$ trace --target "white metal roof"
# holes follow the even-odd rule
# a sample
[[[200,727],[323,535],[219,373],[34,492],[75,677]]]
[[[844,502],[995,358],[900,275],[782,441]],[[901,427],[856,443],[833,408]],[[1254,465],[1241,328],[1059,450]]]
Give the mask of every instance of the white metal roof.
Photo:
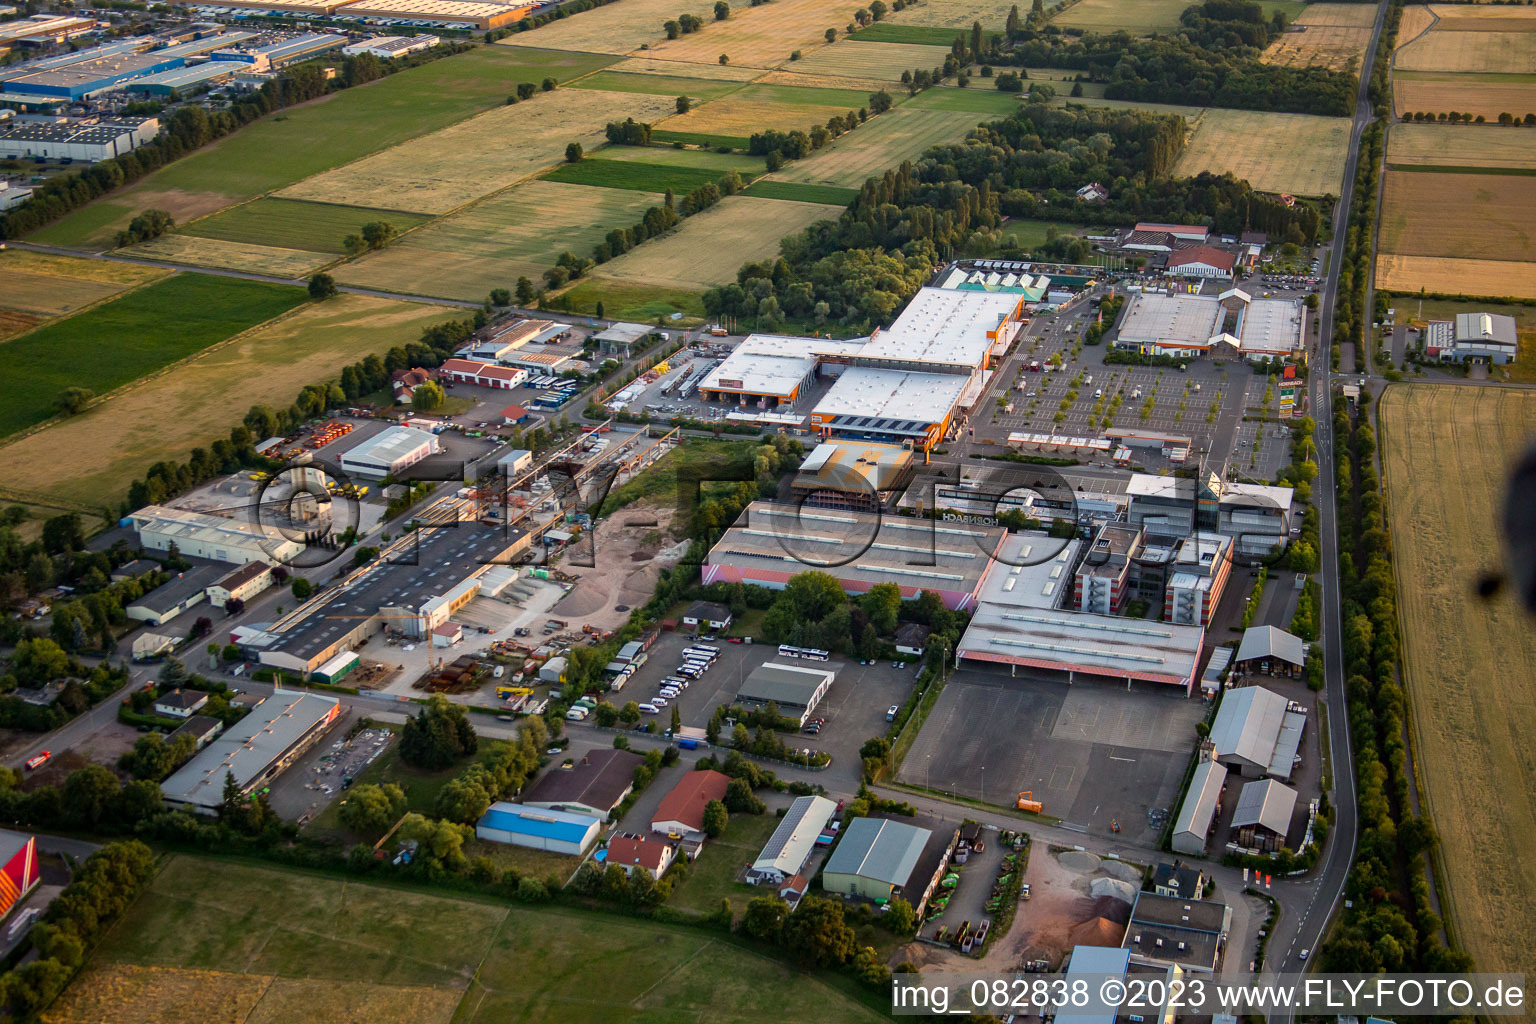
[[[1250,781],[1241,790],[1232,821],[1233,828],[1255,825],[1261,826],[1283,837],[1288,833],[1297,797],[1296,790],[1272,779]]]
[[[891,359],[954,364],[975,367],[982,363],[992,343],[986,333],[995,332],[1000,322],[1018,309],[1020,295],[924,287],[914,297],[889,329],[877,333],[861,353],[862,358],[886,360]]]
[[[820,833],[826,826],[836,809],[835,803],[825,797],[808,795],[796,798],[752,865],[753,870],[759,872],[776,870],[788,876],[797,873],[805,864]]]
[[[1256,658],[1274,657],[1299,667],[1305,663],[1304,644],[1300,638],[1272,625],[1251,627],[1245,631],[1235,660],[1241,662]]]
[[[1240,349],[1246,355],[1285,355],[1299,349],[1303,342],[1304,307],[1299,300],[1261,299],[1249,302],[1243,314],[1240,332]]]
[[[1203,628],[1067,610],[1016,608],[997,602],[980,603],[959,645],[959,656],[1061,670],[1074,670],[1109,676],[1138,678],[1171,683],[1189,683],[1203,642]]]
[[[425,445],[432,451],[437,450],[438,443],[433,434],[412,427],[396,426],[387,429],[342,454],[343,464],[360,462],[390,468]]]
[[[1173,835],[1175,843],[1181,835],[1194,837],[1202,851],[1205,839],[1215,815],[1223,786],[1227,776],[1227,769],[1217,761],[1211,760],[1198,765],[1193,775],[1175,824]],[[1192,852],[1186,848],[1179,852]]]
[[[892,424],[909,423],[927,425],[945,421],[971,378],[963,375],[874,368],[859,366],[847,369],[814,409],[815,414],[825,417],[844,417],[851,421],[843,425],[856,429],[866,425],[873,430],[882,430],[879,420]]]
[[[1249,686],[1227,691],[1218,710],[1209,736],[1218,757],[1236,757],[1267,770],[1271,764],[1284,721],[1288,701],[1284,696],[1260,686]]]
[[[1147,292],[1132,292],[1129,297],[1126,310],[1121,319],[1118,334],[1119,342],[1127,343],[1175,342],[1195,346],[1204,346],[1219,329],[1225,312],[1217,297],[1184,294],[1170,295]]]
[[[1041,532],[1014,532],[1005,539],[997,557],[989,566],[978,593],[979,603],[995,603],[1013,608],[1050,608],[1061,605],[1063,595],[1072,589],[1073,575],[1071,571],[1082,543],[1080,539],[1058,539]]]

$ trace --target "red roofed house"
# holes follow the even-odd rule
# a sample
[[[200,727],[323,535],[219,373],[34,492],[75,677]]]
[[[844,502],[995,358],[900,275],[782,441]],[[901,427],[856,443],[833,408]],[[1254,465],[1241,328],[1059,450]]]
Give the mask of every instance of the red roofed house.
[[[779,887],[778,895],[793,906],[803,897],[808,889],[809,883],[803,875],[797,873],[791,876]]]
[[[1237,259],[1233,253],[1207,246],[1197,246],[1172,253],[1167,259],[1167,273],[1175,276],[1232,279]]]
[[[444,360],[439,369],[439,377],[454,381],[494,388],[510,390],[520,385],[528,376],[526,371],[485,362],[455,358]]]
[[[529,416],[528,410],[517,404],[511,404],[503,409],[500,414],[505,425],[517,425],[527,420]]]
[[[415,368],[407,370],[397,370],[390,376],[396,404],[406,404],[410,402],[413,396],[414,389],[421,384],[431,379],[431,373],[427,370],[419,368]]]
[[[606,864],[619,866],[627,874],[636,869],[642,870],[656,878],[662,876],[675,858],[675,848],[666,843],[630,835],[616,835],[608,841]]]
[[[728,776],[716,771],[690,771],[663,799],[654,814],[651,827],[654,832],[670,835],[676,833],[686,840],[700,840],[704,839],[703,820],[705,806],[712,800],[723,800],[730,780]]]

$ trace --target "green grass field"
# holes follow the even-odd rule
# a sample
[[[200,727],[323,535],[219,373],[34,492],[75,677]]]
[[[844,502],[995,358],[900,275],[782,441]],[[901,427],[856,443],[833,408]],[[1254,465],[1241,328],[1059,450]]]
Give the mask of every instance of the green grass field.
[[[706,101],[741,89],[743,83],[690,77],[649,74],[626,73],[615,71],[601,71],[576,83],[575,87],[615,92],[630,92],[659,95],[688,96],[697,101]]]
[[[596,1020],[641,1024],[691,1024],[712,1021],[752,1024],[797,1020],[878,1021],[882,998],[856,990],[850,978],[804,974],[756,950],[702,930],[571,908],[536,908],[208,858],[175,855],[99,947],[51,1019],[68,1024],[94,1019],[151,1020],[143,1011],[179,999],[179,1019],[267,1021],[301,1019],[319,1024],[371,1024],[404,1019],[446,1024],[447,1015],[460,1024],[584,1024]],[[229,972],[252,981],[255,1013],[233,1014],[220,989],[241,978],[190,971]],[[306,979],[306,1000],[278,1015],[271,1006]],[[400,1012],[424,991],[436,990],[430,1017]],[[133,978],[146,984],[135,992],[110,986],[114,973],[143,967]]]
[[[735,150],[745,150],[749,144],[749,138],[742,136],[731,136],[655,129],[652,133],[653,141],[659,143],[681,142],[687,145],[696,145],[710,147],[722,146]]]
[[[594,314],[597,301],[603,302],[605,317],[652,324],[658,317],[670,318],[674,313],[683,313],[685,318],[702,319],[705,313],[702,301],[702,290],[696,292],[677,289],[632,285],[622,282],[590,278],[580,282],[562,294],[562,299],[568,300],[574,312]]]
[[[401,232],[423,223],[429,218],[401,211],[371,209],[264,197],[188,224],[178,230],[183,234],[241,243],[266,245],[340,255],[345,253],[343,238],[359,231],[364,223],[385,220]]]
[[[802,86],[763,84],[751,84],[737,94],[740,99],[747,101],[819,106],[857,110],[868,105],[871,92],[862,90],[821,88]],[[899,103],[899,96],[892,95]]]
[[[942,109],[919,109],[903,105],[864,124],[804,159],[791,162],[775,175],[776,180],[850,188],[860,187],[868,177],[880,175],[908,159],[915,159],[935,144],[961,142],[980,120],[975,113]]]
[[[86,387],[100,395],[271,318],[306,300],[302,289],[186,273],[160,281],[71,317],[60,320],[0,345],[0,375],[11,381],[8,401],[0,405],[0,437],[50,418],[54,399],[68,386]]]
[[[46,244],[97,249],[109,247],[114,233],[145,208],[166,209],[183,223],[458,121],[503,103],[519,82],[537,82],[549,74],[565,81],[594,71],[618,59],[599,54],[579,54],[514,47],[480,47],[468,52],[404,71],[387,78],[268,116],[35,233],[30,240]]]
[[[711,841],[705,854],[689,867],[687,879],[675,888],[668,905],[705,914],[718,909],[720,898],[729,898],[739,914],[745,907],[745,903],[758,891],[752,886],[735,880],[738,874],[755,859],[779,822],[776,814],[766,813],[762,815],[740,814],[732,815],[727,829],[718,839]]]
[[[765,171],[765,162],[763,157],[734,152],[720,153],[713,149],[681,148],[669,144],[648,146],[605,146],[587,155],[605,160],[663,164],[673,166],[710,169],[719,172],[735,169],[747,179]]]
[[[881,21],[859,30],[847,38],[858,41],[933,45],[949,47],[956,38],[963,38],[969,42],[969,33],[961,29],[922,25],[900,25]]]
[[[575,164],[565,164],[544,176],[545,180],[565,183],[652,192],[664,192],[669,188],[678,196],[708,183],[717,182],[724,173],[702,168],[671,166],[667,164],[587,158]],[[664,157],[667,150],[656,150],[658,157]]]
[[[784,181],[760,180],[743,191],[745,195],[765,198],[838,205],[848,205],[859,193],[856,189],[833,186]]]
[[[974,84],[982,79],[973,79],[973,86],[965,89],[943,87],[924,90],[904,103],[903,109],[924,109],[958,111],[987,115],[1003,116],[1022,107],[1020,95],[1001,92],[989,87],[976,88]]]
[[[1047,229],[1055,225],[1061,235],[1072,235],[1082,226],[1075,224],[1056,224],[1050,221],[1017,219],[1008,221],[1002,229],[1001,235],[1005,241],[1010,241],[1021,248],[1030,249],[1047,242]]]

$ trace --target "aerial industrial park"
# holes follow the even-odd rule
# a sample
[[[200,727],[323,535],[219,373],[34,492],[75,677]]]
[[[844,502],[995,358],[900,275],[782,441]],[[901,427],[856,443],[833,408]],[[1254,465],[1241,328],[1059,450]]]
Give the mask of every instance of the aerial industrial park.
[[[1532,8],[1505,4],[892,0],[834,12],[812,0],[676,4],[655,0],[194,0],[165,4],[0,6],[0,360],[12,385],[0,421],[0,1014],[17,1021],[582,1022],[969,1019],[1107,1024],[1420,1016],[1406,1005],[1308,1002],[1308,979],[1442,976],[1523,985],[1536,890],[1519,725],[1536,690],[1529,501],[1536,404]]]

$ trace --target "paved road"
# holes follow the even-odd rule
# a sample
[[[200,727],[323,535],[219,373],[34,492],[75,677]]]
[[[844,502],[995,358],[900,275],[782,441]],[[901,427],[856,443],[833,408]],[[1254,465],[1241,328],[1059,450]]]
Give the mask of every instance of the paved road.
[[[1386,23],[1387,3],[1379,5],[1370,43],[1360,65],[1362,70],[1342,193],[1334,215],[1333,253],[1321,298],[1317,354],[1309,384],[1311,408],[1315,420],[1318,469],[1313,498],[1321,536],[1322,626],[1320,640],[1324,651],[1325,703],[1327,710],[1335,818],[1319,869],[1309,882],[1282,883],[1282,912],[1267,950],[1265,969],[1280,974],[1302,970],[1301,951],[1315,949],[1340,901],[1357,846],[1357,810],[1340,638],[1339,550],[1331,406],[1333,376],[1325,352],[1331,338],[1339,277],[1357,171],[1362,133],[1374,118],[1369,99],[1369,72]],[[1311,890],[1299,912],[1286,910],[1303,896],[1304,890]],[[1289,1021],[1290,1015],[1276,1014],[1271,1021]]]

